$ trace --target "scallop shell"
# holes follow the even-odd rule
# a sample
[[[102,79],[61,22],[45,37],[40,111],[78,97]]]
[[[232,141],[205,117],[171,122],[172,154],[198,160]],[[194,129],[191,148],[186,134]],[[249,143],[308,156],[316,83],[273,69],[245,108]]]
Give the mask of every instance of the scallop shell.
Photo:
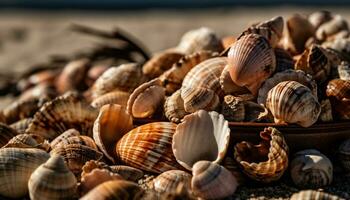
[[[125,107],[127,106],[127,102],[129,98],[130,94],[131,93],[120,91],[113,91],[108,93],[107,93],[98,97],[92,101],[91,106],[95,108],[100,108],[104,105],[109,104],[118,104]]]
[[[210,110],[214,110],[219,104],[219,98],[223,96],[224,92],[222,91],[219,78],[223,69],[227,63],[227,58],[223,57],[218,57],[209,59],[197,65],[188,73],[183,81],[181,89],[181,96],[184,101],[184,107],[187,112],[194,112],[201,109]]]
[[[294,61],[292,56],[286,50],[279,48],[275,48],[274,50],[276,57],[276,66],[275,73],[276,73],[291,69],[294,69]]]
[[[143,84],[136,88],[132,94],[131,94],[127,103],[127,108],[126,108],[129,114],[136,118],[144,118],[151,117],[163,103],[165,99],[165,88],[162,87],[160,79],[157,78]]]
[[[132,182],[120,180],[111,180],[113,181],[108,181],[101,184],[96,187],[87,194],[80,199],[83,200],[94,200],[98,199],[99,200],[120,199],[141,199],[144,193],[143,189],[141,188],[136,184]]]
[[[182,168],[177,163],[175,158],[172,152],[171,146],[174,132],[175,134],[176,124],[168,122],[155,122],[142,125],[132,130],[122,137],[118,142],[116,148],[116,152],[120,161],[121,161],[127,165],[143,170],[156,173],[161,173],[170,170]]]
[[[59,135],[70,128],[74,128],[84,135],[92,136],[92,129],[93,123],[97,116],[98,112],[73,94],[69,94],[71,95],[61,96],[49,102],[45,103],[43,107],[35,114],[33,120],[26,130],[26,133],[31,134],[35,134],[40,135],[47,139],[52,140]]]
[[[42,150],[34,148],[4,148],[0,150],[0,180],[1,184],[0,191],[0,195],[9,198],[18,198],[23,197],[27,194],[28,190],[28,181],[33,171],[40,165],[45,162],[49,159],[49,154]]]
[[[78,135],[80,136],[74,136],[66,138],[64,138],[58,143],[50,147],[53,149],[60,148],[61,148],[67,145],[74,144],[78,144],[86,146],[96,150],[98,150],[97,146],[92,138],[88,136],[82,136]]]
[[[110,166],[112,172],[116,173],[123,177],[124,179],[135,182],[143,177],[144,174],[142,170],[137,169],[133,167],[122,165],[113,165],[115,166]]]
[[[221,112],[226,120],[234,122],[239,122],[244,121],[245,117],[245,109],[244,100],[241,98],[230,95],[226,95],[222,104],[222,108]]]
[[[268,96],[266,102],[266,106],[271,112],[274,117],[275,123],[296,123],[304,127],[308,127],[315,123],[317,120],[321,111],[321,107],[317,100],[317,97],[314,96],[309,88],[295,81],[285,81],[278,84],[274,87],[268,92]]]
[[[283,174],[288,167],[288,147],[283,136],[277,129],[270,127],[264,129],[260,134],[262,141],[257,145],[244,141],[236,144],[234,148],[234,154],[235,160],[239,163],[242,168],[244,173],[251,178],[255,180],[267,183],[278,180]]]
[[[10,124],[10,127],[14,129],[19,133],[24,133],[25,131],[26,130],[33,119],[34,118],[25,118],[23,119],[18,121],[14,123]]]
[[[133,119],[126,111],[122,106],[115,104],[108,104],[110,105],[105,105],[101,107],[100,112],[94,124],[93,131],[93,137],[97,145],[107,158],[114,162],[115,162],[114,158],[116,157],[115,150],[115,146],[119,139],[121,139],[124,134],[133,129]]]
[[[213,163],[209,161],[199,161],[194,164],[192,173],[193,177],[191,182],[191,186],[193,191],[196,196],[206,199],[218,199],[228,197],[232,195],[235,192],[238,185],[237,181],[233,175],[227,170],[223,167],[217,164]]]
[[[63,159],[59,156],[52,156],[47,162],[39,166],[31,175],[28,183],[29,193],[30,199],[34,200],[45,199],[55,200],[72,199],[77,196],[76,187],[77,181],[73,173],[69,171],[69,170],[65,164]]]
[[[332,18],[332,14],[328,11],[318,11],[316,12],[315,12],[309,15],[308,18],[309,22],[316,28],[318,28],[318,27],[326,22],[330,21]]]
[[[252,94],[256,95],[261,85],[274,71],[276,67],[276,60],[274,51],[269,44],[269,42],[262,36],[255,34],[250,34],[241,37],[230,49],[228,53],[229,67],[229,71],[231,78],[235,84],[239,86],[246,87]]]
[[[331,103],[329,99],[324,99],[326,100],[322,100],[320,104],[321,106],[321,112],[319,116],[319,120],[323,122],[332,122],[333,120],[332,107]]]
[[[291,200],[346,200],[342,198],[337,196],[326,193],[321,191],[311,190],[304,190],[297,193],[294,193],[291,198]]]
[[[179,185],[180,184],[184,184],[185,187],[189,188],[190,186],[192,175],[184,171],[180,170],[171,170],[164,172],[156,177],[157,178],[153,179],[154,189],[157,192],[161,193],[175,191]]]
[[[225,120],[223,115],[219,114],[215,111],[209,112],[202,110],[200,110],[184,117],[183,122],[176,127],[176,131],[173,137],[172,147],[175,158],[182,166],[191,171],[193,166],[198,161],[203,160],[207,160],[218,164],[224,157],[228,148],[230,137],[230,131],[227,120]]]
[[[295,158],[291,162],[291,176],[294,184],[301,188],[319,188],[331,184],[333,177],[333,166],[330,160],[326,156],[322,154],[318,151],[313,149],[308,149],[306,150],[300,151],[295,154]]]
[[[338,154],[339,160],[345,170],[348,172],[350,171],[350,139],[348,139],[341,143],[341,144],[338,149]]]
[[[14,137],[19,134],[16,130],[5,124],[0,122],[0,147],[4,146],[5,145]]]
[[[274,74],[271,78],[267,79],[259,90],[258,96],[257,100],[258,104],[266,104],[266,101],[268,93],[271,89],[281,82],[286,81],[295,81],[306,86],[312,91],[313,95],[317,97],[317,86],[315,82],[312,78],[311,76],[300,70],[294,71],[296,70],[287,70]]]
[[[339,73],[339,78],[342,80],[350,81],[350,66],[348,62],[344,61],[337,67],[338,75]]]
[[[329,37],[341,31],[349,31],[348,24],[346,20],[342,17],[339,15],[335,15],[337,16],[332,17],[332,19],[326,22],[319,26],[315,34],[316,38],[319,40],[323,41],[327,39]]]
[[[164,104],[164,111],[166,118],[170,121],[175,123],[179,123],[183,117],[190,113],[185,111],[183,98],[182,100],[181,96],[181,92],[182,91],[178,90],[177,91],[170,96],[171,97],[166,98],[166,100]]]
[[[53,148],[62,141],[67,140],[67,138],[76,136],[80,136],[79,130],[78,132],[76,129],[69,129],[67,130],[58,136],[53,140],[51,141],[50,146]]]
[[[224,92],[226,94],[240,94],[249,93],[249,89],[248,91],[247,88],[243,87],[241,87],[237,85],[232,81],[229,71],[229,67],[227,64],[226,66],[223,70],[220,76],[220,82],[221,88]]]

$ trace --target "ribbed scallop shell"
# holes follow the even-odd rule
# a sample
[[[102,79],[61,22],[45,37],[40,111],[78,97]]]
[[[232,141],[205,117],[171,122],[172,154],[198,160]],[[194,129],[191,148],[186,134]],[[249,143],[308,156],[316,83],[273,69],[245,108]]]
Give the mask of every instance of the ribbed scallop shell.
[[[208,161],[200,161],[195,163],[193,167],[193,172],[192,170],[193,177],[191,182],[191,186],[193,191],[196,196],[206,199],[218,199],[228,197],[232,195],[235,192],[238,185],[236,178],[226,169],[218,164],[212,163]]]
[[[4,146],[5,145],[14,137],[19,134],[16,130],[5,124],[0,122],[0,147]]]
[[[332,36],[340,32],[341,31],[349,31],[348,23],[347,22],[344,18],[339,15],[336,15],[332,17],[332,19],[324,23],[317,28],[315,35],[317,39],[323,41]]]
[[[221,114],[223,114],[224,118],[229,121],[236,122],[244,121],[245,117],[245,111],[244,100],[241,98],[230,95],[226,95],[222,104]]]
[[[249,93],[249,89],[248,91],[247,88],[243,87],[241,87],[237,85],[232,81],[229,71],[229,67],[230,66],[226,65],[220,76],[220,82],[221,88],[224,92],[226,94],[240,94]]]
[[[135,182],[143,177],[144,174],[143,171],[133,167],[122,165],[113,165],[115,166],[110,166],[112,172],[116,173],[122,176],[124,179]]]
[[[234,148],[234,155],[235,159],[240,165],[246,175],[255,180],[267,183],[278,180],[283,174],[288,167],[288,147],[285,140],[283,136],[277,129],[270,127],[264,129],[260,134],[262,141],[257,145],[244,141],[236,144]]]
[[[78,131],[74,129],[69,129],[67,130],[58,136],[53,140],[51,141],[50,146],[53,148],[59,143],[62,141],[67,140],[67,138],[75,136],[80,136],[80,135],[79,131]]]
[[[170,96],[171,97],[166,98],[166,100],[164,104],[164,111],[166,118],[170,121],[175,123],[179,123],[183,117],[190,113],[185,111],[184,106],[184,102],[182,98],[181,97],[181,92],[182,91],[178,90],[177,91]]]
[[[339,160],[343,167],[346,171],[350,171],[350,139],[346,139],[339,147],[338,150],[338,154]]]
[[[14,123],[10,124],[10,127],[14,129],[19,133],[24,133],[25,131],[28,127],[32,120],[32,118],[25,118],[23,119],[18,121]]]
[[[317,97],[314,96],[309,88],[295,81],[285,81],[278,84],[274,87],[268,92],[268,96],[266,102],[266,106],[271,112],[274,117],[275,123],[296,123],[304,127],[308,127],[315,123],[317,120],[321,111],[321,107],[317,100]]]
[[[342,198],[337,196],[326,193],[321,191],[311,190],[304,190],[297,193],[294,193],[291,198],[291,200],[346,200]]]
[[[92,129],[93,123],[97,116],[98,112],[73,94],[58,97],[51,101],[44,104],[41,108],[34,116],[33,120],[26,130],[26,133],[31,134],[35,134],[40,135],[47,139],[52,140],[59,135],[70,128],[74,128],[78,130],[81,134],[86,135],[92,136]]]
[[[249,34],[243,36],[233,44],[228,53],[229,63],[229,70],[231,78],[236,85],[247,87],[252,94],[256,95],[262,83],[275,71],[276,65],[276,59],[274,51],[271,47],[268,41],[262,36],[255,34]]]
[[[53,149],[57,148],[61,148],[67,145],[74,144],[78,144],[86,146],[96,150],[98,150],[97,146],[92,138],[88,136],[74,136],[66,138],[63,139],[58,143],[50,147]]]
[[[294,71],[296,70],[287,70],[274,74],[271,78],[267,79],[259,90],[257,101],[260,104],[266,104],[266,101],[268,93],[271,89],[279,83],[285,81],[295,81],[300,83],[308,87],[312,92],[314,96],[317,96],[317,86],[315,82],[312,78],[311,76],[300,70]]]
[[[339,77],[341,80],[345,80],[350,81],[350,64],[348,62],[344,61],[338,66],[337,70],[338,70]]]
[[[77,181],[73,173],[69,170],[65,164],[63,159],[59,156],[52,156],[48,161],[37,168],[31,175],[28,183],[29,193],[31,200],[48,199],[52,200],[56,200],[73,199],[77,197],[76,188]]]
[[[126,108],[129,114],[136,118],[147,118],[152,116],[163,103],[165,99],[165,88],[161,86],[161,81],[157,78],[156,78],[139,86],[139,87],[135,89],[133,93],[131,94],[127,103],[127,108]]]
[[[4,148],[0,150],[0,180],[1,184],[0,191],[0,195],[9,198],[18,198],[23,197],[27,194],[28,190],[28,181],[33,171],[40,165],[45,162],[49,159],[49,154],[42,150],[34,148]]]
[[[300,151],[296,153],[294,158],[291,162],[291,177],[295,185],[301,188],[319,188],[331,184],[333,177],[333,166],[330,160],[326,156],[322,154],[318,151],[314,149],[308,149],[306,150]]]
[[[230,136],[230,131],[227,120],[225,120],[223,115],[219,114],[215,111],[209,112],[202,110],[200,110],[184,117],[183,122],[176,127],[176,131],[173,137],[172,146],[173,152],[176,159],[182,166],[191,171],[193,166],[197,161],[206,160],[216,163],[221,162],[225,155],[229,144]]]
[[[118,104],[125,107],[127,106],[127,102],[129,98],[130,94],[130,93],[122,91],[113,91],[108,93],[107,93],[98,97],[92,101],[91,106],[95,108],[100,108],[104,105],[109,104]]]
[[[108,104],[110,105],[105,105],[101,107],[100,112],[94,124],[93,131],[93,137],[97,145],[107,158],[114,162],[114,158],[116,157],[115,150],[115,146],[119,139],[121,139],[124,134],[133,129],[133,120],[131,116],[126,112],[125,108],[119,105],[115,104]]]
[[[127,165],[143,170],[156,173],[161,173],[170,170],[182,168],[177,163],[172,151],[171,147],[172,143],[172,138],[176,128],[176,124],[168,122],[154,122],[156,123],[151,123],[140,126],[132,130],[122,137],[118,142],[116,148],[116,152],[118,156],[118,159]]]
[[[222,91],[219,78],[223,70],[227,63],[227,58],[223,57],[218,57],[216,58],[212,58],[200,63],[190,70],[190,71],[186,76],[183,81],[181,89],[181,96],[184,101],[184,107],[187,112],[194,112],[201,109],[210,110],[214,110],[218,106],[219,102],[219,98],[223,97],[224,92]]]
[[[160,193],[176,191],[176,190],[179,185],[180,184],[184,184],[185,187],[190,188],[190,186],[192,175],[184,171],[180,170],[170,170],[165,172],[164,172],[156,177],[157,178],[153,179],[154,189],[155,191]]]

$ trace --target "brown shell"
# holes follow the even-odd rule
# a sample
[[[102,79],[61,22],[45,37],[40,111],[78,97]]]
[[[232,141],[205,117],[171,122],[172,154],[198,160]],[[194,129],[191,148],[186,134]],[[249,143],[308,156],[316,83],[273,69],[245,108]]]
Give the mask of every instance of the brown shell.
[[[20,134],[15,136],[3,147],[6,148],[12,147],[27,148],[39,148],[44,150],[47,151],[50,149],[50,144],[40,136],[32,134]]]
[[[59,143],[62,141],[66,140],[70,137],[76,136],[80,136],[80,135],[79,131],[78,131],[74,129],[69,129],[67,130],[55,138],[55,139],[51,141],[50,146],[53,148]]]
[[[271,122],[273,121],[273,117],[269,112],[267,108],[262,104],[258,104],[252,101],[244,101],[245,112],[245,116],[244,121],[251,122],[257,122],[264,121]]]
[[[53,146],[51,146],[52,149],[59,148],[61,148],[67,145],[74,144],[78,144],[86,146],[96,150],[98,150],[97,146],[96,146],[95,142],[91,137],[87,136],[70,136],[72,137],[64,138],[58,143]]]
[[[293,58],[288,51],[285,50],[281,48],[275,48],[274,50],[276,57],[276,66],[275,73],[276,73],[291,69],[294,69],[294,62]]]
[[[329,194],[325,192],[313,190],[304,190],[297,193],[294,193],[291,198],[291,200],[346,200],[342,198],[334,195]]]
[[[91,161],[88,161],[83,165],[82,170],[81,177],[82,177],[88,174],[94,170],[95,169],[105,169],[111,171],[111,169],[106,163],[99,161],[93,160],[89,160]]]
[[[48,70],[42,70],[27,77],[23,79],[19,80],[19,81],[16,86],[22,92],[36,85],[45,84],[52,84],[60,72],[60,70],[50,69],[46,69]]]
[[[247,178],[243,173],[240,168],[240,166],[238,162],[232,157],[226,156],[221,164],[224,167],[229,171],[231,172],[231,173],[236,179],[239,185],[241,185],[247,182]]]
[[[0,147],[4,146],[5,145],[14,137],[19,134],[16,130],[7,125],[3,123],[0,123]]]
[[[10,124],[10,127],[14,129],[19,133],[24,133],[25,131],[26,130],[33,119],[34,118],[25,118],[23,119],[18,121],[14,123]]]
[[[331,103],[329,99],[325,99],[320,102],[321,108],[321,112],[319,116],[319,120],[323,122],[332,122],[333,120],[333,116],[332,107]]]
[[[223,114],[225,119],[229,121],[236,122],[244,121],[245,117],[245,109],[244,100],[241,98],[230,95],[226,95],[222,104],[221,114]]]
[[[220,76],[220,82],[221,88],[224,92],[226,94],[232,94],[237,95],[242,94],[249,93],[249,91],[247,88],[236,85],[232,80],[229,71],[229,65],[226,65],[222,72]]]
[[[175,123],[179,123],[183,117],[190,113],[185,111],[183,98],[182,100],[181,95],[181,90],[177,90],[177,91],[173,93],[170,97],[166,98],[166,100],[164,104],[164,111],[166,118],[170,121]]]
[[[26,101],[30,99],[48,98],[48,99],[56,97],[58,95],[56,90],[54,86],[52,84],[42,83],[40,84],[35,86],[21,93],[20,97],[19,95],[18,101]]]
[[[337,100],[341,101],[345,99],[350,99],[350,81],[347,81],[339,79],[332,79],[327,85],[326,93],[328,97],[332,97],[337,99]]]
[[[221,37],[221,42],[224,50],[225,49],[226,49],[230,47],[237,39],[237,38],[231,35],[227,35],[229,36],[226,36],[222,38]]]
[[[144,174],[143,171],[133,167],[122,165],[113,165],[115,166],[110,166],[111,171],[120,175],[125,179],[131,181],[135,182],[143,177]]]
[[[190,187],[190,183],[191,181],[192,175],[184,171],[180,170],[171,170],[164,172],[156,177],[157,178],[153,179],[154,189],[155,191],[160,193],[176,191],[176,190],[179,185],[179,184],[183,184],[188,188]]]
[[[92,101],[91,106],[95,108],[100,108],[104,105],[109,104],[118,104],[125,107],[127,106],[127,102],[129,98],[130,94],[131,93],[120,91],[113,91],[108,93],[107,93],[98,97]]]

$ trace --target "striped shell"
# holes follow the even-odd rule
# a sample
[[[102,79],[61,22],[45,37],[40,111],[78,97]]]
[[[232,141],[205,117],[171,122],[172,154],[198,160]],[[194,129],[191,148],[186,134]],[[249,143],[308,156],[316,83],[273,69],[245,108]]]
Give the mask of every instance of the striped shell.
[[[331,184],[333,177],[333,166],[330,160],[326,156],[322,154],[318,151],[313,149],[308,149],[306,150],[300,151],[295,154],[295,158],[291,162],[291,177],[295,185],[301,188],[319,188]]]
[[[116,151],[119,160],[127,165],[143,170],[156,173],[161,173],[170,170],[182,168],[177,163],[172,151],[171,147],[172,143],[172,138],[176,128],[176,124],[168,122],[154,122],[156,123],[151,123],[140,126],[132,130],[122,137],[118,142],[116,147]]]
[[[268,96],[266,102],[266,106],[271,112],[274,117],[275,123],[296,123],[304,127],[308,127],[315,123],[317,120],[321,111],[321,107],[317,100],[317,97],[314,96],[309,88],[295,81],[285,81],[278,84],[274,87],[268,92]]]
[[[53,140],[52,140],[50,144],[51,148],[56,148],[54,147],[62,141],[68,140],[67,139],[67,138],[75,136],[80,136],[80,135],[79,131],[78,131],[74,129],[69,129],[67,130],[58,136]]]
[[[176,191],[176,190],[180,183],[185,185],[185,187],[189,188],[190,186],[192,175],[184,171],[180,170],[170,170],[165,172],[164,172],[156,177],[157,178],[153,179],[154,189],[155,191],[160,193]]]
[[[48,161],[37,168],[31,175],[28,184],[30,200],[34,200],[45,199],[55,200],[74,199],[77,195],[76,191],[77,187],[77,181],[73,173],[69,170],[65,164],[63,159],[59,156],[52,156]]]
[[[207,160],[218,164],[224,157],[228,148],[230,137],[230,131],[227,120],[225,120],[223,115],[219,114],[215,111],[209,112],[202,110],[200,110],[184,117],[183,122],[176,127],[176,131],[173,137],[172,146],[173,152],[176,159],[182,166],[191,171],[193,166],[198,161],[203,160]]]
[[[288,166],[288,147],[286,142],[283,136],[277,129],[270,127],[264,129],[260,134],[262,141],[257,145],[244,141],[236,144],[234,148],[234,155],[235,159],[240,165],[246,175],[255,180],[262,182],[267,183],[278,180],[284,173]]]
[[[32,120],[32,118],[25,118],[23,119],[11,124],[10,127],[14,129],[19,133],[24,133],[25,131],[28,127]]]
[[[185,111],[184,107],[184,103],[182,98],[181,97],[181,91],[179,90],[175,91],[170,97],[166,98],[166,100],[164,104],[164,111],[166,118],[170,121],[175,123],[179,123],[183,117],[190,113]]]
[[[31,175],[36,168],[47,160],[49,159],[49,154],[42,150],[34,148],[4,148],[0,150],[0,180],[1,184],[0,191],[0,195],[9,198],[18,198],[23,197],[27,194],[28,190],[28,181]]]
[[[119,105],[115,104],[108,104],[110,105],[105,105],[101,107],[100,112],[94,124],[93,131],[93,137],[97,145],[107,158],[114,162],[114,158],[116,157],[115,150],[115,146],[119,139],[125,134],[133,128],[133,121],[131,116],[126,112],[125,108]]]
[[[44,150],[47,151],[50,149],[50,145],[47,140],[45,140],[40,136],[32,134],[21,134],[14,136],[3,148],[13,147],[26,148],[39,148]]]
[[[241,98],[230,95],[226,95],[222,104],[221,114],[223,114],[224,118],[229,121],[232,122],[237,122],[244,121],[245,117],[245,109],[244,100]]]
[[[321,191],[311,190],[304,190],[297,193],[294,193],[291,198],[291,200],[346,200],[342,198],[337,196],[326,193]]]
[[[350,81],[346,81],[339,79],[334,79],[327,83],[326,93],[330,100],[335,112],[340,119],[346,119],[344,120],[350,119]]]
[[[343,80],[350,81],[350,64],[348,62],[344,61],[339,65],[338,65],[337,69],[339,76],[340,79]]]
[[[143,177],[144,174],[142,170],[137,169],[133,167],[122,165],[113,165],[115,166],[110,166],[112,172],[119,174],[121,176],[125,179],[129,181],[131,181],[135,182]]]
[[[274,51],[271,47],[268,41],[262,36],[255,34],[249,34],[241,37],[238,41],[233,44],[228,53],[229,67],[229,71],[231,78],[235,84],[242,87],[246,87],[252,94],[256,95],[262,83],[275,71],[276,65],[276,60]]]
[[[193,177],[191,182],[191,186],[193,191],[196,196],[206,199],[218,199],[228,197],[232,195],[235,192],[238,185],[236,178],[226,169],[218,164],[212,163],[208,161],[200,161],[195,163],[193,167],[193,172],[192,170]]]
[[[343,167],[346,171],[350,172],[350,139],[348,139],[341,143],[341,144],[338,149],[338,154],[339,160]]]
[[[5,124],[0,122],[0,147],[4,146],[5,145],[14,137],[19,134],[16,130]]]
[[[96,145],[94,140],[91,137],[87,136],[82,136],[78,135],[80,136],[74,136],[66,138],[63,138],[61,141],[56,144],[51,146],[52,149],[61,148],[67,145],[76,144],[83,145],[91,148],[96,150],[98,149]]]
[[[122,91],[113,91],[108,93],[107,93],[98,97],[92,101],[91,106],[95,108],[100,108],[104,105],[109,104],[118,104],[125,107],[127,106],[127,102],[129,98],[130,94],[130,93]]]

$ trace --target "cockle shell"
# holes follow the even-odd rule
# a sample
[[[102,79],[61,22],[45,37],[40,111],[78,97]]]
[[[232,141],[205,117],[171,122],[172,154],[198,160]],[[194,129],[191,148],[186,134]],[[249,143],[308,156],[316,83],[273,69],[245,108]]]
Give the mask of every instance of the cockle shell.
[[[139,86],[139,87],[135,89],[133,93],[131,94],[127,103],[127,108],[126,108],[129,114],[136,118],[144,118],[151,117],[163,103],[165,99],[165,88],[161,86],[161,82],[160,79],[156,78]]]
[[[274,117],[275,123],[296,123],[304,127],[308,127],[315,123],[317,120],[321,111],[321,108],[316,96],[314,96],[309,88],[295,81],[285,81],[278,84],[269,91],[266,102],[266,106],[271,112]]]
[[[168,122],[155,122],[139,126],[130,131],[119,140],[116,147],[116,151],[119,160],[127,165],[140,169],[151,172],[157,173],[161,173],[165,171],[176,169],[180,169],[181,167],[176,161],[171,148],[174,132],[175,134],[176,124]]]
[[[80,136],[75,136],[64,138],[62,138],[62,140],[56,144],[51,146],[52,149],[64,147],[64,146],[72,144],[78,144],[86,146],[96,150],[98,150],[97,146],[92,138],[88,136],[84,136],[78,135]]]
[[[291,177],[295,185],[302,188],[317,188],[325,186],[331,184],[333,177],[333,166],[330,160],[324,155],[318,151],[314,149],[308,149],[306,150],[300,151],[295,154],[295,158],[291,162]]]
[[[25,118],[23,119],[18,121],[14,123],[10,124],[10,127],[14,129],[19,133],[24,133],[25,131],[26,130],[33,119],[31,118]]]
[[[276,66],[275,73],[276,73],[291,69],[294,69],[294,62],[293,58],[288,51],[285,50],[281,48],[275,48],[274,50],[276,57]]]
[[[154,189],[157,192],[161,193],[175,191],[180,183],[185,185],[185,187],[189,188],[190,186],[192,175],[184,171],[180,170],[170,170],[165,172],[164,172],[156,177],[157,178],[153,179]]]
[[[264,129],[264,131],[260,132],[260,136],[262,140],[259,145],[255,145],[249,142],[244,141],[236,144],[234,148],[234,155],[235,159],[240,165],[246,175],[255,180],[267,183],[278,180],[284,173],[288,166],[288,147],[286,142],[283,136],[277,129],[270,127]]]
[[[224,93],[221,88],[220,82],[219,78],[223,70],[227,63],[227,58],[223,57],[216,57],[204,61],[194,67],[190,71],[186,76],[183,81],[181,89],[181,96],[184,101],[184,107],[187,112],[194,112],[201,109],[210,110],[214,110],[219,104],[219,98],[223,97]]]
[[[114,162],[114,158],[116,157],[115,150],[115,146],[119,139],[125,134],[133,128],[133,120],[131,116],[126,112],[125,108],[119,105],[115,104],[108,104],[110,105],[105,105],[101,107],[100,112],[94,124],[93,129],[93,137],[97,145],[107,158]]]
[[[0,191],[0,195],[4,196],[8,198],[18,198],[23,197],[27,194],[28,190],[28,181],[33,171],[40,165],[49,159],[49,154],[42,150],[34,148],[4,148],[0,150],[0,180],[1,184]]]
[[[335,15],[337,16],[332,17],[332,19],[324,23],[317,28],[315,35],[318,40],[323,41],[339,32],[345,30],[345,31],[349,31],[348,24],[346,20],[342,17],[339,15]]]
[[[255,34],[250,34],[241,37],[238,41],[233,44],[228,53],[229,67],[229,71],[231,78],[236,85],[247,87],[252,94],[256,95],[261,85],[274,71],[276,67],[276,59],[274,51],[265,37]]]
[[[74,128],[78,130],[81,134],[86,135],[92,136],[92,129],[93,123],[96,118],[98,113],[95,109],[91,107],[73,94],[64,96],[60,96],[53,100],[44,104],[38,112],[34,115],[33,120],[26,130],[26,133],[31,134],[35,134],[40,135],[47,139],[52,140],[59,135],[70,128]]]
[[[43,200],[47,199],[54,200],[73,199],[77,197],[76,185],[77,181],[73,173],[69,170],[65,164],[63,159],[59,156],[52,156],[48,161],[37,168],[31,175],[28,183],[29,193],[30,199],[37,200],[41,199]]]
[[[319,11],[315,12],[309,15],[308,18],[309,22],[316,28],[318,28],[318,27],[326,22],[327,22],[332,19],[332,15],[331,12],[327,11]]]
[[[4,146],[5,145],[14,137],[19,134],[16,130],[7,125],[3,123],[0,123],[0,147]]]
[[[129,98],[130,94],[130,93],[122,91],[113,91],[108,93],[107,93],[98,97],[92,101],[91,106],[95,108],[100,108],[104,105],[109,104],[118,104],[125,107],[127,106],[127,102]]]
[[[230,130],[228,126],[228,121],[224,119],[224,116],[214,111],[210,112],[200,110],[184,117],[183,122],[176,127],[176,131],[173,137],[172,146],[173,152],[176,159],[182,166],[191,171],[193,166],[197,161],[206,160],[216,163],[221,162],[225,155],[229,144],[230,136]]]
[[[245,117],[245,109],[244,100],[241,98],[230,95],[226,95],[222,104],[221,114],[223,114],[224,118],[229,121],[236,122],[244,121]]]
[[[338,149],[338,154],[339,160],[343,167],[347,172],[350,172],[350,139],[348,139],[341,143],[341,144]]]
[[[51,141],[50,146],[53,148],[59,143],[62,141],[66,140],[67,138],[76,136],[80,136],[79,130],[78,132],[76,129],[69,129],[67,130],[55,138],[55,139]]]
[[[229,71],[229,65],[226,65],[226,66],[223,70],[220,76],[220,82],[221,88],[225,93],[226,94],[240,94],[249,93],[249,89],[248,91],[247,88],[243,87],[241,87],[237,85],[232,81]]]
[[[321,108],[321,112],[319,116],[319,120],[323,122],[332,122],[333,120],[333,116],[332,107],[331,103],[329,99],[325,99],[320,102]]]
[[[348,62],[344,61],[339,65],[338,65],[337,69],[339,76],[339,77],[341,80],[345,80],[350,81],[350,64]]]
[[[177,91],[173,93],[170,97],[166,98],[166,100],[164,104],[164,111],[166,118],[170,121],[175,123],[179,123],[183,117],[190,113],[185,111],[183,98],[182,100],[181,95],[181,90],[177,90]]]
[[[337,196],[326,193],[321,191],[311,190],[304,190],[297,193],[294,193],[291,198],[291,200],[346,200],[342,198]]]
[[[232,195],[235,192],[238,185],[236,178],[229,171],[223,167],[217,164],[213,163],[209,161],[199,161],[194,164],[192,173],[193,177],[191,182],[191,186],[193,191],[196,196],[206,199],[218,199],[228,197]]]
[[[113,165],[115,166],[110,166],[112,172],[116,173],[123,177],[124,179],[135,182],[136,181],[142,178],[144,174],[142,170],[137,169],[133,167],[122,165]]]
[[[266,104],[266,101],[268,93],[272,88],[281,82],[286,81],[295,81],[300,83],[308,87],[312,92],[314,96],[317,96],[317,86],[315,82],[310,75],[306,74],[304,71],[298,70],[287,70],[274,74],[271,78],[267,79],[259,90],[258,96],[257,100],[258,104]]]

